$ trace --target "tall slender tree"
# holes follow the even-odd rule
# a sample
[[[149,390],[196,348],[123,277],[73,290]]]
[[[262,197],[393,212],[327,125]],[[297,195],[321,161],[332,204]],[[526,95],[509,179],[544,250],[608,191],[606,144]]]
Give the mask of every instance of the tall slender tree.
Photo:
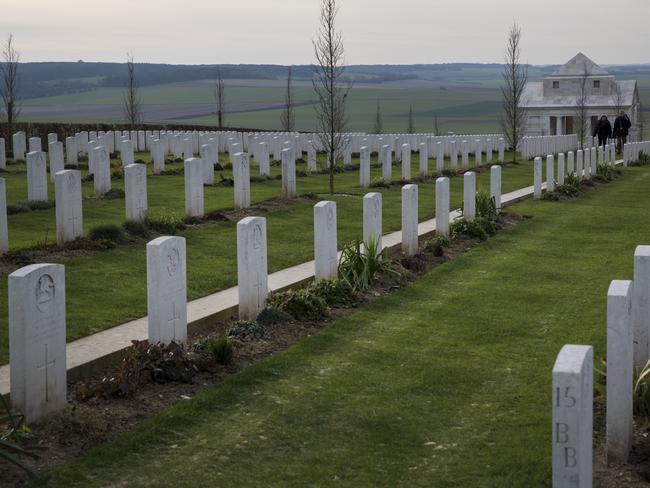
[[[438,117],[436,116],[434,116],[434,134],[435,136],[439,136],[440,135],[440,131],[438,121]]]
[[[521,41],[522,37],[521,30],[517,23],[513,23],[508,35],[503,72],[504,85],[502,86],[503,106],[503,112],[500,123],[507,142],[512,151],[512,161],[517,162],[517,152],[523,133],[523,129],[525,122],[525,110],[521,105],[528,76],[527,65],[521,63]]]
[[[130,126],[132,130],[137,128],[143,122],[142,104],[139,92],[139,88],[136,76],[134,59],[132,54],[127,54],[127,85],[123,95],[123,99],[124,115],[127,122]]]
[[[20,55],[14,46],[13,34],[9,34],[8,38],[2,49],[3,62],[0,66],[1,85],[0,87],[3,105],[2,108],[2,117],[6,122],[6,133],[7,147],[13,151],[12,140],[13,129],[19,115],[18,98],[18,75]]]
[[[576,104],[574,112],[574,117],[576,122],[576,126],[575,128],[580,148],[583,149],[585,140],[590,133],[589,129],[590,123],[590,117],[588,113],[588,89],[589,71],[585,64],[584,69],[579,81],[578,92],[576,99]]]
[[[214,96],[216,104],[217,120],[218,128],[220,129],[224,127],[226,108],[225,89],[225,85],[222,76],[221,67],[217,65],[216,74],[216,78],[214,90]]]
[[[347,96],[351,87],[351,82],[344,85],[343,80],[344,68],[343,64],[344,48],[341,34],[336,29],[336,18],[338,11],[337,0],[322,0],[317,38],[313,42],[316,61],[313,87],[319,102],[315,107],[321,146],[328,155],[329,183],[330,194],[334,194],[334,179],[336,160],[348,143],[344,134],[347,125],[346,108]]]
[[[376,110],[375,121],[373,131],[374,134],[382,134],[383,132],[383,119],[381,111],[381,108],[379,100],[377,100]]]
[[[289,65],[288,70],[287,83],[285,95],[285,102],[283,110],[281,114],[281,126],[284,131],[288,132],[292,132],[295,128],[294,98],[292,80],[292,69]]]
[[[409,105],[409,111],[407,129],[407,134],[411,134],[415,133],[415,128],[413,114],[413,109],[412,105],[413,104]]]

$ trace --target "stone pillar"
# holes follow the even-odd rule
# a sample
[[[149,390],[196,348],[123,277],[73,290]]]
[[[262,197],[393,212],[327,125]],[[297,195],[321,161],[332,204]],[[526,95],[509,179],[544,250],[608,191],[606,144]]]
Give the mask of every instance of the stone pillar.
[[[237,222],[237,252],[239,315],[239,320],[256,320],[257,316],[265,307],[268,292],[267,259],[267,244],[266,219],[261,217],[247,217]]]
[[[67,402],[66,395],[66,327],[64,266],[59,264],[34,264],[19,269],[8,276],[9,314],[10,386],[11,403],[14,408],[24,414],[26,423],[32,423],[48,414],[64,408]]]
[[[143,164],[133,164],[124,167],[125,195],[126,220],[143,221],[146,219],[148,210],[147,185],[147,167]]]
[[[420,176],[427,177],[428,175],[428,146],[426,142],[424,142],[419,144],[419,170]]]
[[[445,177],[438,177],[436,181],[436,235],[449,236],[449,223],[450,205],[449,182],[449,178]]]
[[[436,142],[436,170],[437,174],[441,174],[444,169],[444,146],[442,142]],[[451,144],[455,144],[455,142]],[[455,150],[455,145],[454,148]]]
[[[187,322],[186,245],[185,238],[176,236],[164,236],[150,241],[147,245],[147,272],[148,338],[149,342],[154,344],[159,343],[168,344],[172,342],[182,343],[187,341]]]
[[[111,190],[111,175],[109,155],[105,146],[100,146],[91,149],[91,156],[94,162],[94,190],[97,197],[105,194]]]
[[[558,136],[563,134],[562,119],[564,118],[561,116],[557,116],[556,119],[556,135],[558,135]]]
[[[608,463],[626,463],[631,448],[633,428],[633,334],[632,321],[630,312],[633,286],[631,281],[616,280],[611,282],[607,297],[607,355],[606,436],[607,458]]]
[[[22,132],[16,132],[12,137],[12,145],[13,159],[16,161],[26,161],[26,147],[25,134]]]
[[[338,274],[337,239],[337,224],[336,203],[332,201],[320,201],[314,207],[314,246],[315,268],[315,280],[328,280],[337,278]]]
[[[370,151],[368,146],[364,146],[360,148],[360,188],[368,188],[370,183]]]
[[[401,164],[402,168],[401,175],[403,181],[410,181],[411,177],[411,149],[409,144],[403,144],[401,147]]]
[[[8,234],[7,216],[6,195],[6,182],[4,178],[0,178],[0,254],[4,254],[9,251]]]
[[[565,345],[559,353],[553,369],[552,447],[553,487],[591,488],[592,484],[593,388],[593,350],[592,346]]]
[[[55,178],[55,195],[56,233],[58,245],[63,246],[67,241],[72,241],[83,235],[82,189],[81,178],[81,173],[77,170],[64,170],[56,173]]]
[[[286,148],[281,151],[282,177],[282,198],[293,198],[297,197],[296,182],[295,160],[292,156],[292,149]]]
[[[418,186],[414,184],[410,184],[402,186],[402,252],[408,256],[416,255],[419,249],[418,230]]]
[[[381,254],[382,248],[382,193],[372,192],[367,194],[363,198],[363,241],[367,247],[370,244],[371,240],[375,242],[377,246],[377,252]]]
[[[494,165],[490,167],[491,181],[491,185],[490,190],[491,196],[494,200],[497,213],[500,213],[501,209],[502,184],[501,183],[502,169],[500,165]]]
[[[464,140],[461,143],[461,151],[462,169],[465,170],[469,168],[469,147],[468,141]],[[453,168],[451,169],[455,169],[457,168]]]
[[[555,191],[554,170],[555,172],[554,156],[549,154],[547,157],[546,168],[547,190],[549,192]]]
[[[534,199],[542,199],[542,161],[541,157],[535,157],[534,162]]]
[[[239,209],[248,208],[250,205],[250,170],[249,157],[247,153],[241,152],[234,154],[233,176],[234,182],[234,205],[235,209]]]
[[[464,185],[463,188],[463,216],[468,219],[472,219],[476,217],[476,172],[469,171],[464,173],[463,180]]]
[[[203,217],[204,213],[204,200],[203,177],[203,161],[199,158],[191,158],[185,160],[184,165],[185,193],[185,203],[186,215],[189,217]]]
[[[27,153],[27,168],[28,190],[28,201],[48,201],[48,189],[46,162],[45,153],[37,151]]]

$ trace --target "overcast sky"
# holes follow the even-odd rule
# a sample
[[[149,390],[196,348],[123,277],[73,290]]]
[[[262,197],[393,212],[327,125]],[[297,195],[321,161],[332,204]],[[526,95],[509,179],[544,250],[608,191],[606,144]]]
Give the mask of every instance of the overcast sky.
[[[23,61],[123,61],[127,51],[133,53],[137,62],[156,62],[180,64],[257,63],[284,64],[307,64],[313,61],[312,40],[316,33],[320,0],[112,0],[91,2],[87,0],[0,0],[0,37],[12,32]],[[340,0],[338,24],[344,38],[347,64],[396,64],[462,62],[501,62],[508,26],[515,20],[523,27],[523,60],[535,64],[561,64],[581,50],[599,64],[650,63],[649,42],[650,0]]]

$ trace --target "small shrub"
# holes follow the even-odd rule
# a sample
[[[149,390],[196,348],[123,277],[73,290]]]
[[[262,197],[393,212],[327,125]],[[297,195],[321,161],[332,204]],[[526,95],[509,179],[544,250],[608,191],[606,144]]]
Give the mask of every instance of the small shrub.
[[[181,157],[179,157],[174,159],[174,163],[184,163],[184,159]]]
[[[143,159],[139,158],[135,160],[134,163],[139,164],[146,164],[146,163]]]
[[[264,326],[268,326],[279,325],[284,324],[291,321],[292,317],[284,311],[273,308],[265,308],[261,311],[260,311],[256,319],[258,323]]]
[[[358,238],[355,242],[347,245],[343,248],[341,258],[338,265],[339,275],[341,279],[347,282],[354,291],[364,291],[371,287],[381,275],[390,274],[399,275],[393,268],[391,262],[384,251],[380,252],[379,246],[377,241],[372,239],[367,243],[362,243]]]
[[[46,201],[28,201],[24,203],[28,206],[30,210],[45,210],[55,207],[54,202]]]
[[[123,179],[124,175],[124,173],[122,167],[118,167],[116,168],[112,168],[111,171],[111,178],[112,180],[116,180]]]
[[[212,338],[208,341],[207,346],[208,351],[216,363],[226,366],[232,364],[234,357],[234,345],[232,341],[226,337],[220,338]]]
[[[218,162],[214,164],[214,170],[217,171],[222,171],[224,169],[222,165]]]
[[[147,222],[149,229],[162,234],[170,234],[172,235],[179,231],[184,230],[186,227],[182,217],[172,212],[164,212],[162,213],[151,213],[148,215]]]
[[[580,191],[579,189],[572,185],[564,183],[564,184],[557,186],[555,192],[560,195],[569,198],[573,198],[578,196]]]
[[[328,306],[335,307],[353,306],[359,301],[356,293],[347,281],[339,279],[334,279],[332,280],[321,280],[312,283],[309,288],[311,292],[325,301]]]
[[[460,218],[451,223],[450,230],[451,235],[455,237],[464,236],[481,240],[486,240],[488,237],[487,233],[477,219]]]
[[[635,371],[633,395],[633,408],[635,416],[650,417],[650,362],[649,360],[640,371]]]
[[[220,173],[220,179],[216,184],[221,186],[228,187],[233,187],[234,185],[234,180],[231,178],[225,178],[222,173],[221,175]]]
[[[229,328],[227,333],[227,337],[233,339],[245,342],[254,341],[267,341],[271,339],[271,336],[264,326],[256,322],[244,321],[238,321]]]
[[[295,319],[300,321],[319,320],[327,317],[327,305],[325,300],[315,294],[308,289],[300,289],[296,290],[291,290],[271,295],[267,303],[270,308],[274,308],[286,312]]]
[[[22,203],[18,203],[12,204],[8,204],[6,208],[7,212],[8,215],[12,215],[20,213],[29,212],[30,208]]]
[[[149,233],[149,228],[146,220],[144,221],[130,220],[126,220],[123,225],[126,232],[131,235],[137,237],[148,237]]]
[[[181,167],[180,168],[176,168],[166,169],[160,172],[160,175],[167,176],[180,175],[184,174],[184,169],[185,168]]]
[[[449,239],[445,236],[439,235],[430,240],[425,247],[425,251],[430,252],[437,257],[442,257],[444,254],[444,249],[450,245]]]
[[[565,184],[573,187],[577,189],[578,190],[580,190],[580,179],[575,172],[570,174],[568,174],[565,178]]]
[[[643,151],[640,151],[639,153],[638,162],[642,165],[650,164],[650,154],[647,153]]]
[[[370,188],[389,188],[391,187],[390,183],[386,181],[383,178],[379,177],[375,177],[377,178],[373,178],[369,185]]]
[[[476,216],[489,220],[493,221],[497,220],[498,216],[495,199],[485,190],[476,192],[475,203],[476,209]]]
[[[442,176],[447,177],[452,177],[457,175],[457,171],[448,169],[443,169],[441,173],[442,173]]]
[[[103,194],[101,198],[105,199],[106,200],[121,199],[125,198],[125,194],[124,190],[116,188],[114,188]]]
[[[263,175],[252,175],[250,178],[251,183],[256,183],[263,182],[271,180],[271,178],[267,176]]]
[[[224,170],[232,170],[232,163],[230,162],[226,162],[222,164],[222,166]]]
[[[596,173],[593,177],[598,181],[607,182],[612,181],[614,177],[614,173],[612,168],[609,164],[605,163],[600,163],[602,164],[597,164]]]
[[[93,241],[106,241],[114,243],[121,243],[125,241],[125,233],[123,229],[116,225],[108,224],[106,225],[102,225],[92,228],[88,234],[88,238]]]

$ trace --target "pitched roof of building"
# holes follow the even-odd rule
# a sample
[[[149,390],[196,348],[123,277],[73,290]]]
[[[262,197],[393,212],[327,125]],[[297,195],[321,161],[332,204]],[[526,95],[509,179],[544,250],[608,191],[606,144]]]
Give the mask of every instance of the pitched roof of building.
[[[589,75],[605,76],[610,74],[582,53],[580,52],[564,65],[555,71],[551,76],[565,76],[569,77],[582,76],[586,73]]]
[[[544,96],[543,91],[543,82],[528,82],[523,90],[521,106],[527,108],[547,108],[560,107],[564,108],[568,107],[577,106],[578,95],[562,95]],[[637,82],[634,80],[617,80],[621,96],[622,106],[629,107],[634,103],[634,95]],[[619,104],[613,95],[599,95],[597,96],[587,96],[587,107],[609,107],[616,108]]]

